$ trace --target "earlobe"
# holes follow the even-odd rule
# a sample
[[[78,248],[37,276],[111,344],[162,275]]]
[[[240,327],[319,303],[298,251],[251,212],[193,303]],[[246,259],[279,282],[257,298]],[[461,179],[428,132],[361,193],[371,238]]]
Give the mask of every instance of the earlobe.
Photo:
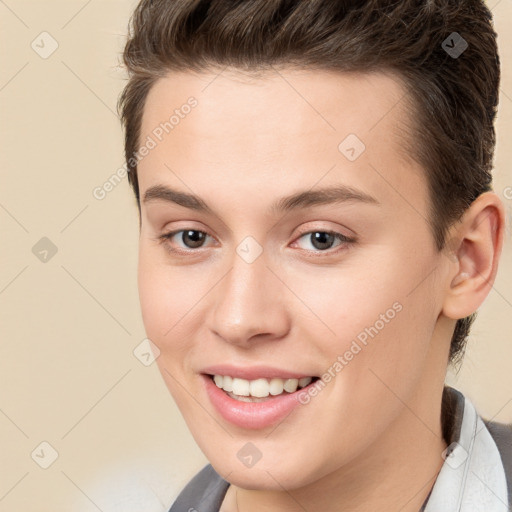
[[[494,282],[497,272],[499,259],[503,243],[505,220],[505,214],[503,205],[499,197],[492,192],[486,192],[478,197],[472,204],[456,227],[457,236],[450,239],[452,252],[450,253],[451,269],[449,275],[448,287],[443,306],[443,312],[448,318],[459,319],[468,316],[476,311],[488,294]]]

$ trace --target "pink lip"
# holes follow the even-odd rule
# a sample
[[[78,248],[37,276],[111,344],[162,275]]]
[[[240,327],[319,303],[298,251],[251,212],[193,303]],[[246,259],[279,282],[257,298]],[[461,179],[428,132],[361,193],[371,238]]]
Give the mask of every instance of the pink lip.
[[[200,373],[212,375],[217,375],[228,376],[250,380],[255,380],[259,378],[265,378],[269,379],[274,378],[284,378],[282,379],[294,378],[299,379],[305,377],[312,377],[315,375],[307,374],[301,374],[281,369],[264,366],[238,367],[227,365],[215,365],[202,369]]]
[[[314,384],[314,382],[303,388],[299,389],[295,392],[274,397],[262,402],[244,402],[233,399],[223,390],[215,385],[211,376],[202,374],[201,377],[205,383],[206,392],[215,408],[225,420],[237,426],[247,429],[262,429],[273,425],[285,419],[292,411],[296,407],[300,405],[299,394],[307,391],[308,387]],[[215,374],[223,375],[221,374],[216,371]],[[230,375],[230,371],[224,374]]]

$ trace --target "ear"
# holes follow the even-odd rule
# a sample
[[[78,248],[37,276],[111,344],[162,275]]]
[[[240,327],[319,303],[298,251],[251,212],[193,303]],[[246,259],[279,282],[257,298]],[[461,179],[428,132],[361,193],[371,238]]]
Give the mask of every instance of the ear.
[[[465,213],[460,222],[455,225],[448,237],[447,252],[452,263],[448,277],[448,289],[445,296],[442,311],[444,315],[454,320],[464,318],[475,312],[487,296],[494,283],[498,268],[498,263],[502,248],[505,228],[505,209],[499,197],[494,192],[485,192],[474,201]]]

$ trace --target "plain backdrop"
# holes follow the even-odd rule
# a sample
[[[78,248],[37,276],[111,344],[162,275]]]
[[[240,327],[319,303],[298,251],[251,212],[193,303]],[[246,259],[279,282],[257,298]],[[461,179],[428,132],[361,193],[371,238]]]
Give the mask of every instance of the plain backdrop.
[[[116,101],[126,78],[119,61],[134,0],[0,0],[0,37],[2,52],[0,71],[0,213],[1,245],[0,286],[1,329],[0,372],[0,511],[152,512],[166,511],[181,488],[207,461],[191,437],[154,364],[147,366],[136,357],[145,336],[139,308],[136,280],[138,221],[134,197],[125,179],[100,201],[92,193],[123,165],[122,131],[116,113]],[[502,83],[497,127],[498,143],[495,164],[495,190],[504,200],[509,224],[498,278],[473,329],[464,363],[458,374],[449,371],[446,381],[464,391],[484,417],[512,422],[512,343],[512,244],[510,226],[512,209],[512,144],[512,0],[489,1],[494,15],[502,64]]]

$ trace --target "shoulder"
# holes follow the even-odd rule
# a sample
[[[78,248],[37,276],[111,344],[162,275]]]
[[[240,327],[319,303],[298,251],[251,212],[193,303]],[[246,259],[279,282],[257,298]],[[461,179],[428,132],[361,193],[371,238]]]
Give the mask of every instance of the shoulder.
[[[512,423],[508,424],[483,420],[487,428],[494,440],[500,453],[506,476],[508,489],[509,501],[512,505]]]
[[[499,449],[506,471],[509,472],[512,470],[512,423],[508,424],[484,420],[484,422]]]
[[[470,458],[482,473],[480,477],[473,472],[477,478],[473,480],[474,485],[479,486],[479,481],[483,482],[482,478],[487,472],[487,478],[498,478],[506,487],[500,489],[500,495],[504,498],[508,495],[509,504],[512,508],[512,424],[501,423],[486,419],[479,414],[472,402],[459,391],[448,386],[444,386],[442,402],[442,420],[443,436],[448,446],[459,443],[469,451],[474,453],[474,447],[477,446],[479,456]],[[500,459],[502,463],[498,468]]]
[[[170,512],[207,512],[218,512],[229,486],[229,483],[222,478],[214,469],[211,464],[208,464],[192,478],[179,495],[169,511]]]

